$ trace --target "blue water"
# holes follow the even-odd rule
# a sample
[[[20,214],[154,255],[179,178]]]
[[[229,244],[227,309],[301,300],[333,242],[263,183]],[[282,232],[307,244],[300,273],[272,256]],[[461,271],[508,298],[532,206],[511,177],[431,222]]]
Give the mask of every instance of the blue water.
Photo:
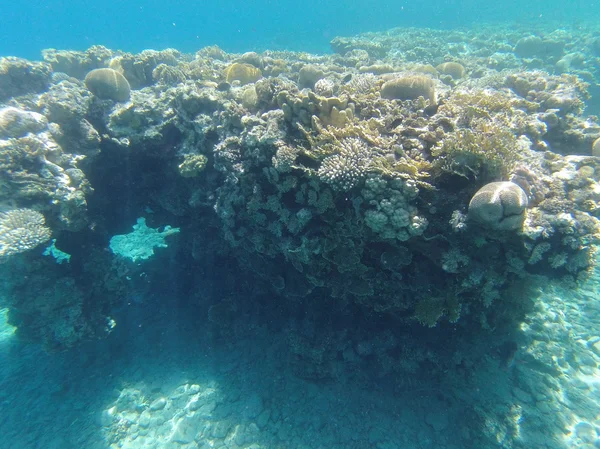
[[[600,17],[600,0],[572,0],[567,2],[536,0],[527,2],[515,0],[502,1],[450,0],[425,1],[385,0],[355,1],[350,0],[302,1],[277,0],[247,1],[159,1],[60,1],[56,0],[23,2],[17,3],[1,0],[0,54],[38,59],[43,48],[53,48],[82,50],[96,44],[131,52],[138,52],[147,48],[158,49],[173,47],[185,52],[191,52],[208,45],[218,45],[228,52],[274,49],[315,52],[328,52],[330,40],[335,36],[355,34],[368,31],[380,31],[397,26],[442,28],[477,25],[487,22],[515,21],[537,23],[566,20],[582,20],[591,21]]]

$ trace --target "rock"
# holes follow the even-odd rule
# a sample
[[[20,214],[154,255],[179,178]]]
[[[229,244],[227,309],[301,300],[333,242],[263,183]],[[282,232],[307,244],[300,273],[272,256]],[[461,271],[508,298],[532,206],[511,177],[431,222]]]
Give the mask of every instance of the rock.
[[[249,397],[245,404],[243,411],[244,417],[252,420],[259,416],[263,410],[263,402],[261,397],[257,394],[253,394],[253,395]]]
[[[574,431],[577,437],[586,443],[592,443],[597,437],[597,433],[593,425],[587,422],[578,422],[574,427]]]
[[[256,420],[256,425],[261,429],[262,429],[268,424],[270,417],[270,411],[271,410],[267,409],[258,415],[258,416]]]
[[[51,78],[52,70],[50,64],[39,62],[31,62],[24,59],[13,57],[0,58],[0,101],[30,93],[41,93],[47,89]]]
[[[22,110],[14,107],[8,107],[0,109],[0,138],[15,138],[22,137],[29,133],[33,133],[36,134],[46,129],[48,125],[48,120],[42,115],[35,112]]]
[[[174,426],[172,435],[171,437],[171,441],[182,444],[187,444],[193,442],[198,431],[199,425],[198,419],[194,417],[184,417],[179,420]]]
[[[565,43],[553,40],[546,40],[536,36],[528,36],[520,39],[517,43],[514,49],[514,53],[518,56],[522,58],[547,57],[558,57],[562,55],[564,51]]]
[[[212,437],[216,439],[221,439],[225,438],[228,434],[231,427],[231,422],[227,420],[223,420],[225,421],[220,421],[212,424]]]
[[[167,402],[166,398],[160,398],[156,400],[150,405],[150,410],[154,411],[161,410],[165,407]]]

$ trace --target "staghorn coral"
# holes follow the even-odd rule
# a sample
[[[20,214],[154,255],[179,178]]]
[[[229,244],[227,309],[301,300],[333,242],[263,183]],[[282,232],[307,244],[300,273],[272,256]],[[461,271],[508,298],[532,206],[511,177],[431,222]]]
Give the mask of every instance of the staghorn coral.
[[[28,209],[16,209],[0,214],[0,258],[9,256],[28,251],[48,241],[51,236],[51,231],[45,224],[45,219],[43,215],[36,211]]]

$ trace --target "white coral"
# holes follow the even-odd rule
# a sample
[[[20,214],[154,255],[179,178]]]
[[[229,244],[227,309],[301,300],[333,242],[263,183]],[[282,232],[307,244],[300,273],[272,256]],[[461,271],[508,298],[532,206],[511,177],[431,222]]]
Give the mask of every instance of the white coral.
[[[24,252],[34,248],[50,239],[51,235],[50,229],[45,226],[45,219],[43,215],[36,211],[28,209],[18,209],[0,214],[0,257],[5,257]]]

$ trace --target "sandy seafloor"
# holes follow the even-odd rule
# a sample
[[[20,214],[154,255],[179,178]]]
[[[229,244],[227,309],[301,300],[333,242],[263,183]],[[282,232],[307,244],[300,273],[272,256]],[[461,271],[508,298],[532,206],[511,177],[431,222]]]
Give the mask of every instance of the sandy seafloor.
[[[568,357],[569,362],[551,385],[539,385],[538,391],[526,392],[539,375],[518,353],[511,366],[499,369],[497,359],[491,356],[487,365],[479,368],[469,391],[446,390],[444,385],[419,384],[414,378],[394,385],[367,379],[369,373],[346,373],[338,383],[305,382],[286,369],[286,348],[282,334],[248,324],[245,333],[225,341],[211,341],[202,318],[177,313],[177,298],[153,298],[153,308],[134,302],[123,309],[120,327],[105,341],[90,343],[67,352],[48,355],[37,345],[24,345],[12,340],[9,327],[3,323],[0,371],[1,448],[98,449],[113,447],[136,448],[234,447],[269,448],[436,448],[457,449],[463,447],[459,441],[470,440],[469,422],[458,399],[492,411],[496,402],[500,413],[506,403],[519,402],[513,416],[522,446],[534,448],[550,445],[593,448],[599,446],[597,414],[600,409],[600,375],[596,369],[600,355],[600,305],[598,293],[599,270],[585,286],[574,292],[552,287],[543,292],[535,313],[529,314],[522,330],[522,340],[530,343],[519,351],[537,349],[558,360]],[[552,425],[563,421],[573,430],[560,436],[553,434]],[[146,428],[139,427],[141,411],[155,409]],[[120,428],[115,429],[111,409],[120,412]],[[497,432],[498,447],[505,447],[501,430],[490,428],[489,432]]]

